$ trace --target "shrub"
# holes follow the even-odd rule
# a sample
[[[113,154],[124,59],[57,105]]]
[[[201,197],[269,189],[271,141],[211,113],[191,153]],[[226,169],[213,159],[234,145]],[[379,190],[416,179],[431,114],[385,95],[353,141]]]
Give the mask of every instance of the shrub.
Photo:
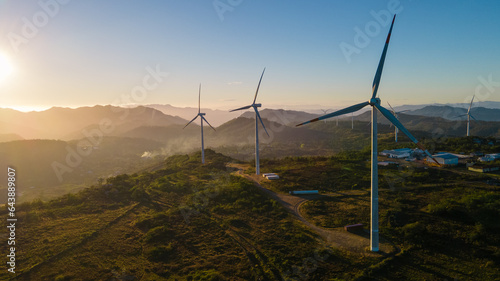
[[[175,235],[173,231],[169,229],[165,226],[159,226],[152,229],[147,232],[143,239],[146,243],[159,242],[166,241],[173,238]]]
[[[146,255],[147,259],[153,261],[165,261],[170,257],[172,256],[174,249],[171,242],[169,244],[165,246],[163,245],[151,248],[152,249],[147,250]]]

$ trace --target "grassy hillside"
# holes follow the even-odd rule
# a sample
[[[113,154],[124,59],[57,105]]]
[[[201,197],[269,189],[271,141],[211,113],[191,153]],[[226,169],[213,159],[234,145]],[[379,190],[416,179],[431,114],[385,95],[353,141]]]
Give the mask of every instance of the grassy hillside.
[[[227,164],[235,160],[207,149],[206,153],[207,165],[200,165],[200,153],[168,157],[162,167],[153,171],[112,177],[93,187],[46,202],[36,201],[18,206],[16,215],[22,223],[17,234],[17,280],[352,280],[442,280],[446,279],[473,280],[494,280],[500,278],[500,240],[498,235],[500,202],[498,191],[483,182],[488,176],[445,169],[412,169],[380,168],[380,217],[381,234],[400,249],[399,253],[387,257],[331,248],[319,236],[289,213],[285,208],[246,179],[233,175]],[[308,221],[325,228],[338,228],[351,223],[369,223],[369,168],[365,160],[369,151],[358,153],[343,152],[333,157],[292,157],[262,161],[262,172],[278,172],[281,180],[262,182],[267,188],[280,192],[299,189],[319,189],[322,195],[301,205],[300,210]],[[11,277],[8,272],[2,271],[0,279]],[[2,243],[0,251],[6,252],[7,244]],[[0,215],[7,216],[3,209]]]
[[[259,191],[253,184],[242,178],[231,175],[225,164],[231,159],[207,150],[208,164],[201,166],[199,154],[174,156],[167,159],[164,168],[151,173],[124,175],[111,178],[101,185],[45,203],[38,201],[19,206],[17,216],[23,223],[17,236],[18,280],[108,280],[112,279],[133,280],[279,280],[300,276],[313,280],[326,280],[327,276],[335,276],[349,279],[380,259],[332,249],[322,243],[317,236],[293,218],[282,206]],[[11,276],[3,270],[0,274],[1,280]],[[0,251],[6,251],[4,242]]]
[[[500,224],[498,220],[500,216],[500,196],[498,188],[485,183],[489,177],[481,174],[466,172],[464,168],[444,169],[427,169],[410,166],[411,168],[379,167],[379,207],[381,235],[396,244],[402,250],[399,254],[364,272],[363,276],[369,280],[498,280],[500,276]],[[280,176],[280,180],[267,182],[265,186],[278,192],[287,192],[291,190],[319,190],[321,195],[315,200],[308,201],[301,206],[301,211],[308,220],[321,227],[336,229],[348,224],[363,223],[368,227],[370,223],[370,171],[367,150],[366,153],[342,153],[333,157],[288,158],[281,160],[263,161],[263,172],[277,172]]]

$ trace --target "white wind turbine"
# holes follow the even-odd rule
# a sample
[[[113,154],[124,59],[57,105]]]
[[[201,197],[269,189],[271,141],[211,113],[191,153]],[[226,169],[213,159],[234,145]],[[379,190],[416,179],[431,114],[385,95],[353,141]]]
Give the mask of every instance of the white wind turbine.
[[[328,113],[327,112],[331,110],[332,109],[327,109],[325,110],[321,109],[319,110],[323,111],[324,115]],[[326,120],[323,122],[326,123]]]
[[[391,106],[389,102],[387,102],[392,111],[393,114],[399,121],[398,114],[404,112],[409,110],[405,110],[397,112],[396,112],[392,106]],[[398,134],[399,130],[395,125],[395,142],[398,142]],[[391,125],[392,127],[392,124]]]
[[[212,127],[208,121],[204,118],[205,113],[201,113],[201,84],[200,82],[199,89],[199,101],[198,114],[189,122],[185,125],[183,129],[193,122],[194,121],[199,117],[200,117],[201,125],[201,148],[202,164],[206,163],[205,162],[204,147],[204,143],[203,126],[204,128],[203,121],[205,121],[215,132],[215,128]]]
[[[475,95],[474,95],[471,101],[470,105],[466,114],[460,115],[456,117],[468,116],[467,117],[467,136],[470,136],[470,120],[471,118],[475,120],[477,119],[470,114],[472,113],[470,113],[473,102]]]
[[[372,86],[372,95],[369,101],[354,105],[350,107],[325,115],[297,125],[298,126],[341,115],[355,112],[369,105],[372,106],[372,142],[371,165],[371,212],[370,249],[375,252],[379,251],[378,206],[378,175],[377,142],[377,110],[379,111],[390,121],[404,133],[420,148],[425,151],[425,153],[433,159],[432,156],[410,133],[388,110],[381,106],[379,97],[377,99],[377,93],[380,82],[382,72],[388,46],[396,15],[395,14],[392,22],[381,57]]]
[[[257,108],[262,106],[260,103],[256,104],[256,100],[262,79],[263,76],[266,69],[265,67],[260,78],[253,102],[251,105],[246,106],[232,110],[230,112],[248,109],[253,108],[255,112],[255,153],[256,175],[260,175],[259,153],[259,141],[258,126],[259,120],[262,125],[267,135],[269,136],[269,135],[262,120]]]

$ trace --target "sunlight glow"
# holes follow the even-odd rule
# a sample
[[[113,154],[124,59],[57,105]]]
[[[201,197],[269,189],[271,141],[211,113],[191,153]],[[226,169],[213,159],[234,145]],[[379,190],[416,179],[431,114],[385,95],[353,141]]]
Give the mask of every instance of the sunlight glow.
[[[13,73],[13,67],[8,57],[5,55],[1,53],[0,54],[0,82],[4,81],[9,75]]]

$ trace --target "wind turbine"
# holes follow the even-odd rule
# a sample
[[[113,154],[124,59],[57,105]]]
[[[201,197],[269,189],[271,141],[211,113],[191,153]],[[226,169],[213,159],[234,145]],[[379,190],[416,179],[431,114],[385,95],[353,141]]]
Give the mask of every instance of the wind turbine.
[[[470,112],[473,102],[475,95],[474,95],[471,101],[470,105],[466,114],[460,115],[456,117],[468,116],[467,117],[467,136],[470,136],[470,118],[476,120],[476,118],[472,116]]]
[[[426,154],[436,161],[428,151],[410,133],[388,110],[381,106],[379,97],[377,99],[377,93],[379,86],[387,50],[389,43],[396,15],[394,15],[392,22],[373,82],[372,87],[372,95],[369,101],[354,105],[302,123],[295,126],[299,126],[333,117],[358,111],[368,105],[372,106],[372,142],[371,165],[371,218],[370,241],[370,249],[375,252],[379,251],[378,206],[378,175],[377,142],[377,110],[381,112],[384,116],[403,132],[420,148],[425,151]]]
[[[324,115],[329,111],[332,109],[329,109],[325,110],[321,109],[319,110],[323,111]],[[326,120],[323,122],[326,123]]]
[[[263,106],[259,103],[255,103],[263,76],[266,69],[265,67],[260,78],[258,86],[255,95],[254,99],[252,104],[250,105],[235,109],[230,111],[231,112],[253,108],[255,112],[255,155],[256,175],[260,175],[259,153],[259,143],[258,124],[260,120],[260,122],[266,133],[269,137],[269,135],[262,120],[257,108]]]
[[[201,100],[201,84],[200,82],[199,89],[199,103],[198,114],[189,122],[185,125],[183,129],[193,122],[194,121],[199,117],[200,117],[201,125],[201,148],[202,164],[206,163],[205,162],[204,148],[204,144],[203,127],[204,127],[203,122],[204,120],[215,132],[215,128],[211,126],[209,122],[204,118],[205,113],[201,113],[201,106],[200,108]]]
[[[387,103],[391,109],[393,114],[396,118],[397,119],[399,120],[398,115],[398,114],[406,111],[408,110],[404,110],[402,111],[396,112],[392,106],[391,106],[389,102],[387,102]],[[398,142],[398,134],[399,130],[395,125],[395,142]],[[392,124],[391,125],[392,127]]]

